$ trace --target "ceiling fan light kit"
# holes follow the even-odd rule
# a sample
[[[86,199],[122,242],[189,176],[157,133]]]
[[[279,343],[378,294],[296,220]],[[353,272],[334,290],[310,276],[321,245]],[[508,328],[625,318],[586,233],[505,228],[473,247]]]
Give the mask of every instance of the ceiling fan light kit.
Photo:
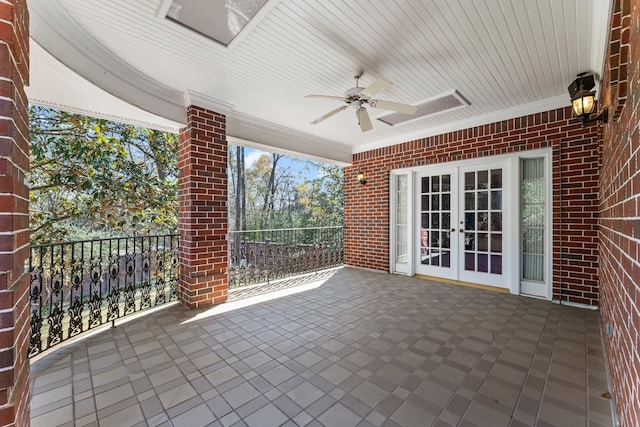
[[[373,108],[389,110],[408,115],[413,115],[417,112],[417,107],[412,105],[389,101],[372,99],[378,93],[391,87],[393,83],[380,79],[378,79],[366,87],[360,87],[358,82],[362,75],[362,73],[354,77],[356,81],[355,87],[346,90],[343,96],[313,95],[307,95],[306,98],[318,98],[336,100],[340,100],[346,104],[331,111],[311,122],[311,124],[317,124],[338,113],[351,106],[355,108],[359,126],[362,132],[367,132],[373,128],[368,112],[365,106],[368,105]]]

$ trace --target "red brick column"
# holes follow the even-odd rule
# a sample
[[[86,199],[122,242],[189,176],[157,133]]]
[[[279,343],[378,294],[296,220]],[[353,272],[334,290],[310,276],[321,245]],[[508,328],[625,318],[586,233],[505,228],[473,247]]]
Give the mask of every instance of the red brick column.
[[[599,240],[601,257],[601,320],[619,424],[622,427],[640,426],[640,0],[614,0],[610,26],[609,43],[604,65],[601,97],[609,106],[611,114],[608,124],[604,126],[602,146],[602,167],[599,184],[600,194]]]
[[[178,165],[180,172],[178,183],[180,248],[179,253],[180,273],[178,295],[180,301],[190,309],[225,302],[227,298],[228,282],[227,264],[228,260],[227,227],[227,157],[226,124],[225,116],[196,106],[189,106],[187,110],[187,125],[180,134],[178,157]]]
[[[29,425],[29,407],[30,401],[28,347],[30,334],[29,305],[29,287],[28,276],[25,272],[25,262],[29,257],[28,198],[28,188],[25,181],[29,166],[28,149],[28,102],[23,87],[28,83],[29,58],[28,45],[28,13],[25,0],[0,0],[0,425],[11,425],[22,426]]]

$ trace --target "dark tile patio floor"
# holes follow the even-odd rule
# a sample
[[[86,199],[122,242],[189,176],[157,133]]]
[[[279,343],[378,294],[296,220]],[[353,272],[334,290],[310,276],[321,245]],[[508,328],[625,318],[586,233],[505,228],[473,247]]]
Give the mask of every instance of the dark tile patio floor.
[[[175,304],[70,344],[32,362],[32,426],[76,425],[109,426],[443,426],[612,426],[610,402],[601,395],[608,391],[600,334],[598,312],[522,297],[393,275],[344,268],[318,277],[323,280],[282,289],[272,286],[270,294],[243,290],[246,296],[207,310],[189,311]]]

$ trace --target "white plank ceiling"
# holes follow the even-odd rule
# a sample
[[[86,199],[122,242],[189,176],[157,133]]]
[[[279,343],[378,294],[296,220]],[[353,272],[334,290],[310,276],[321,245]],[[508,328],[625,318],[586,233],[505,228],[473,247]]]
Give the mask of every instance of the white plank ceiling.
[[[125,119],[165,129],[177,129],[184,120],[184,106],[191,103],[227,113],[229,141],[290,152],[338,163],[349,163],[352,153],[458,129],[568,105],[567,86],[579,72],[601,73],[611,0],[269,0],[253,23],[228,48],[164,18],[169,3],[162,0],[29,0],[32,40],[44,49],[33,48],[32,84],[27,93],[33,102]],[[471,105],[393,127],[374,119],[390,112],[368,107],[374,130],[361,132],[353,109],[348,109],[314,126],[309,122],[341,105],[339,101],[303,98],[309,94],[340,95],[354,84],[353,76],[362,69],[361,87],[381,78],[395,84],[377,98],[416,105],[456,89]],[[140,109],[140,118],[133,112],[112,111],[123,101]],[[49,73],[52,66],[67,70],[64,74]],[[97,94],[86,95],[94,85]]]

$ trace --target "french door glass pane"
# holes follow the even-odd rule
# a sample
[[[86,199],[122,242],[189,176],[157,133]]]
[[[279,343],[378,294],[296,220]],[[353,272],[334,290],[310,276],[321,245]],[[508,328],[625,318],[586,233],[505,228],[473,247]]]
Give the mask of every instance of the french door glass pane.
[[[465,190],[474,190],[475,188],[475,173],[473,172],[467,172],[469,173],[465,173]]]
[[[491,255],[491,273],[496,274],[501,274],[502,272],[502,256],[500,255]]]
[[[521,159],[521,192],[520,196],[521,214],[521,225],[522,279],[531,281],[544,282],[544,243],[545,203],[545,193],[544,158]]]
[[[471,213],[466,212],[468,213],[465,213],[465,231],[471,231],[475,230],[475,213],[471,212]]]
[[[489,216],[488,212],[478,212],[477,215],[477,230],[482,231],[486,231],[488,230],[489,222]]]
[[[423,177],[421,181],[421,192],[422,194],[430,192],[429,191],[429,177]]]
[[[442,248],[449,249],[451,246],[451,233],[447,231],[443,231],[442,234],[442,240],[441,244]]]
[[[477,181],[478,189],[487,189],[488,187],[488,171],[478,171]]]
[[[441,195],[442,201],[442,210],[446,210],[447,211],[451,209],[451,195],[446,193]]]
[[[474,210],[475,208],[475,195],[472,191],[471,193],[466,193],[465,196],[465,210]]]
[[[491,209],[495,209],[498,210],[502,209],[502,191],[500,190],[493,190],[495,191],[491,191]]]
[[[441,265],[443,267],[450,268],[451,256],[451,252],[449,251],[442,251],[441,256],[442,260]]]
[[[493,169],[495,170],[491,170],[491,188],[494,189],[498,188],[502,188],[502,169]]]
[[[473,253],[465,252],[465,270],[472,271],[476,270],[475,269],[475,253]]]
[[[440,177],[438,176],[434,176],[431,181],[432,185],[431,186],[431,191],[434,193],[438,193],[440,190]]]
[[[451,225],[450,224],[451,214],[449,213],[442,213],[442,229],[444,230],[449,229]]]
[[[450,175],[443,175],[445,176],[441,176],[442,189],[440,190],[444,193],[450,192],[451,190],[451,179]]]
[[[479,253],[477,254],[478,260],[477,267],[477,271],[482,272],[488,272],[488,267],[489,269],[488,262],[488,255],[486,254]]]
[[[491,211],[491,231],[502,231],[502,212]]]
[[[477,206],[479,210],[484,210],[488,209],[488,192],[484,191],[480,192],[478,192],[478,201]]]
[[[494,253],[502,253],[502,234],[496,233],[491,233],[491,252]]]
[[[479,233],[477,234],[478,240],[478,245],[477,249],[478,251],[487,252],[488,250],[488,240],[489,242],[488,234],[484,233]]]

